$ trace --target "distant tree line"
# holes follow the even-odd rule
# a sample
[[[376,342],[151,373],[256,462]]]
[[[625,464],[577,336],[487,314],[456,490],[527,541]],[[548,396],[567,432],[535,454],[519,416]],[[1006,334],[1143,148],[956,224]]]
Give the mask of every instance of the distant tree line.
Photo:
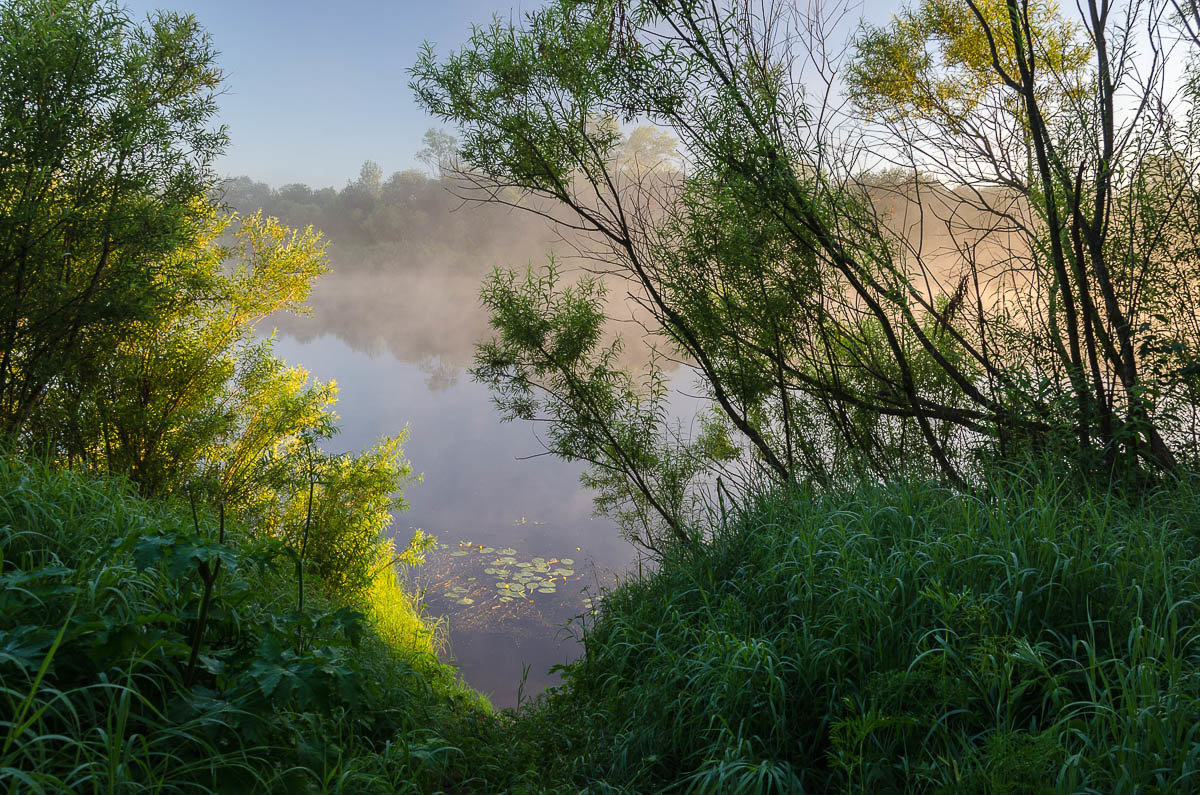
[[[569,240],[564,252],[574,245],[569,230],[553,229],[535,212],[551,212],[556,208],[518,191],[501,191],[497,197],[507,203],[522,204],[529,212],[515,212],[504,203],[482,204],[455,171],[457,139],[442,131],[430,128],[424,135],[424,146],[416,155],[429,169],[406,169],[386,176],[377,162],[364,161],[358,176],[339,189],[294,183],[275,188],[244,176],[225,180],[216,192],[215,197],[238,212],[261,211],[294,226],[313,226],[320,229],[329,243],[330,260],[340,275],[374,273],[389,276],[419,270],[436,269],[444,274],[455,272],[485,273],[498,264],[508,264],[513,257],[543,257],[547,247],[563,235]],[[622,141],[620,154],[627,161],[661,162],[674,157],[675,139],[647,128],[635,130]]]
[[[530,234],[546,240],[546,228],[534,218],[493,208],[484,211],[470,207],[460,213],[464,203],[441,178],[418,169],[399,171],[386,178],[376,162],[365,161],[358,177],[339,190],[329,187],[317,189],[297,183],[274,188],[246,177],[225,180],[216,196],[237,211],[261,211],[293,225],[312,225],[321,230],[330,244],[330,256],[339,274],[386,274],[459,263],[457,267],[480,267],[473,253],[505,246],[517,247]]]
[[[596,265],[586,254],[593,247],[587,237],[552,222],[539,212],[553,213],[554,207],[515,190],[497,194],[505,203],[479,203],[468,182],[455,173],[455,138],[433,128],[425,134],[425,147],[416,154],[429,168],[399,171],[385,178],[382,169],[371,160],[363,164],[358,177],[339,189],[290,184],[277,188],[243,177],[223,181],[215,197],[231,208],[245,213],[262,212],[295,227],[314,226],[323,230],[333,274],[318,284],[311,298],[312,318],[278,313],[270,320],[283,332],[303,339],[329,332],[357,350],[387,350],[402,361],[418,363],[430,370],[430,384],[449,384],[472,360],[474,345],[488,334],[487,315],[479,306],[479,285],[495,267],[541,262],[552,253],[573,270]],[[632,169],[636,163],[661,163],[674,161],[676,140],[647,127],[630,130],[616,153]],[[644,351],[629,350],[626,358],[644,357]]]

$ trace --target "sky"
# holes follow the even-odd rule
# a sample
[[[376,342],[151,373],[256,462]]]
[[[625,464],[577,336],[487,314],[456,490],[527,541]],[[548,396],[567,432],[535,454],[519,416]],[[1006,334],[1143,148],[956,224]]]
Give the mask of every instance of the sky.
[[[218,167],[226,176],[246,175],[274,186],[295,182],[340,188],[357,175],[364,160],[377,161],[386,173],[419,166],[415,157],[426,129],[440,125],[417,108],[408,85],[408,73],[424,41],[432,42],[440,54],[465,44],[473,24],[485,23],[495,15],[521,14],[510,0],[209,0],[124,0],[123,5],[136,20],[159,8],[194,14],[212,37],[226,81],[220,101],[220,121],[228,126],[231,143]]]
[[[298,181],[314,187],[341,187],[356,177],[364,160],[376,160],[385,174],[420,166],[415,156],[425,131],[440,124],[423,113],[413,101],[408,72],[425,40],[441,55],[464,45],[473,25],[487,23],[494,15],[519,20],[523,11],[519,0],[252,0],[122,0],[125,7],[136,20],[159,8],[194,14],[213,39],[225,77],[225,90],[219,101],[221,122],[227,125],[231,143],[217,168],[226,176],[248,176],[276,187]],[[891,5],[891,0],[866,0],[866,6],[877,15]],[[526,11],[542,6],[541,0],[524,0]]]

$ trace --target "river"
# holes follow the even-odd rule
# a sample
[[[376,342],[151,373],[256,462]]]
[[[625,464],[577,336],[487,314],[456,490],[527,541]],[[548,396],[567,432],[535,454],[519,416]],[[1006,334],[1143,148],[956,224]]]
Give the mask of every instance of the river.
[[[422,568],[410,574],[413,586],[422,590],[426,617],[443,625],[446,642],[442,658],[457,666],[466,682],[487,695],[499,707],[515,705],[525,665],[529,667],[523,693],[530,696],[559,681],[549,668],[577,657],[581,648],[568,622],[589,612],[588,600],[637,563],[637,551],[608,519],[592,517],[591,496],[577,482],[583,467],[543,454],[532,423],[502,423],[487,391],[454,365],[435,361],[405,362],[379,345],[373,350],[357,350],[335,335],[323,332],[319,304],[317,316],[287,322],[291,334],[278,334],[275,351],[290,364],[302,365],[319,380],[336,379],[339,389],[337,408],[341,433],[325,446],[331,451],[352,452],[367,447],[379,436],[410,429],[404,453],[423,481],[406,489],[407,511],[396,516],[393,531],[401,546],[417,527],[435,535],[439,543]],[[465,305],[463,312],[482,311]]]

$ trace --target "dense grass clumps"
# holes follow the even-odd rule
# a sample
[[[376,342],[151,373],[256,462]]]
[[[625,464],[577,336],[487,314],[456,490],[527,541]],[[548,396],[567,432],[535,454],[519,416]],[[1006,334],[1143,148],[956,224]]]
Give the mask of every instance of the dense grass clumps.
[[[1200,492],[1190,486],[1172,486],[1133,504],[1108,494],[1075,494],[1053,479],[1009,477],[994,483],[986,501],[927,486],[865,487],[853,494],[821,497],[798,493],[761,500],[706,547],[667,557],[658,572],[615,590],[585,638],[586,656],[566,670],[567,686],[537,707],[530,719],[568,727],[553,745],[575,783],[649,793],[669,786],[704,792],[1059,792],[1184,791],[1200,785],[1200,607]]]
[[[462,723],[490,719],[484,703],[435,660],[431,635],[386,565],[363,605],[338,604],[312,582],[303,606],[298,606],[294,564],[283,545],[243,543],[242,529],[231,523],[222,544],[216,517],[193,516],[189,507],[134,497],[124,484],[40,467],[12,458],[0,460],[0,790],[28,792],[302,792],[309,791],[388,792],[430,786],[456,774],[433,761],[453,749],[440,733]],[[205,576],[213,581],[206,600]]]
[[[1200,488],[1180,483],[1133,499],[1079,491],[1046,476],[1002,477],[980,498],[925,485],[866,486],[844,495],[778,494],[759,500],[712,534],[710,542],[669,553],[657,570],[614,589],[584,633],[585,656],[565,668],[563,684],[520,712],[495,714],[434,658],[431,634],[386,566],[358,605],[335,601],[312,579],[302,606],[286,545],[248,542],[232,522],[222,542],[219,518],[193,515],[189,506],[135,498],[124,485],[0,457],[0,789],[27,792],[713,792],[1176,792],[1196,789],[1200,764]]]

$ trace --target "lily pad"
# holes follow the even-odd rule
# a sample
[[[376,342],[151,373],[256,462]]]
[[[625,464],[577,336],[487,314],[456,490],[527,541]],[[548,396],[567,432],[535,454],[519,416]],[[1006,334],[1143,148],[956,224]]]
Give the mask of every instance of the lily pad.
[[[468,551],[464,550],[458,550],[449,554],[455,557],[462,557],[468,555]]]
[[[573,559],[567,558],[563,558],[560,562],[568,566],[572,566],[574,563]]]
[[[462,605],[470,605],[474,603],[474,599],[469,597],[464,597],[458,600],[457,599],[457,604]]]

